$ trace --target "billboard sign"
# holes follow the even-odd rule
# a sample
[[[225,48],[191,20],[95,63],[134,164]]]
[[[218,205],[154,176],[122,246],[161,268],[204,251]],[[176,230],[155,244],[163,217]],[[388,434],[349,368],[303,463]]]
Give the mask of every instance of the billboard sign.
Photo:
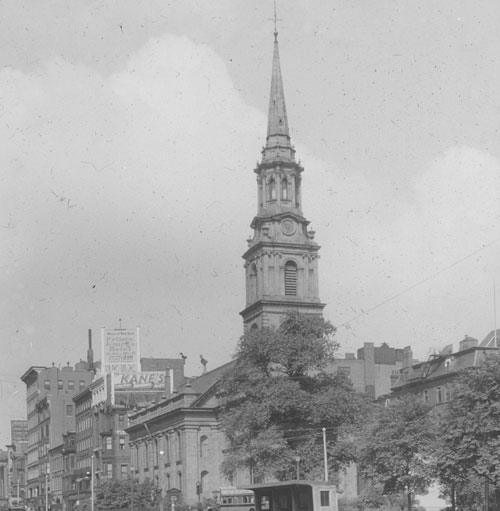
[[[165,390],[167,379],[167,371],[143,371],[141,372],[136,372],[118,375],[116,373],[113,377],[113,383],[114,391],[141,390]]]
[[[107,330],[103,328],[101,334],[102,350],[103,372],[106,374],[126,374],[136,372],[140,372],[140,348],[139,344],[140,340],[140,329],[117,329]]]

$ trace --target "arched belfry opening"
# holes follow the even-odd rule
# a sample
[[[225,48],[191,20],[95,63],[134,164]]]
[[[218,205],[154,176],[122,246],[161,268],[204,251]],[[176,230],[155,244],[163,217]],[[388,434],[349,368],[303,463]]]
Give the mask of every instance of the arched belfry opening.
[[[297,296],[297,281],[298,269],[297,265],[294,261],[290,260],[285,263],[284,270],[284,291],[286,296]]]

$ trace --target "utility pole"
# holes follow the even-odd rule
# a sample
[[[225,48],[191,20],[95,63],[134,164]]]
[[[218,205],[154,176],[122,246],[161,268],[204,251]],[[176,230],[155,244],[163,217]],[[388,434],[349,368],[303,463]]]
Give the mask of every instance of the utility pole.
[[[324,427],[322,428],[323,436],[323,444],[324,464],[324,472],[325,482],[328,482],[328,471],[327,456],[326,437],[326,428]]]
[[[94,454],[92,454],[91,457],[91,472],[90,476],[91,484],[91,511],[94,511]]]
[[[45,511],[48,511],[49,509],[48,496],[48,475],[46,471],[45,476]]]
[[[134,467],[132,466],[130,467],[131,475],[131,511],[134,511]]]

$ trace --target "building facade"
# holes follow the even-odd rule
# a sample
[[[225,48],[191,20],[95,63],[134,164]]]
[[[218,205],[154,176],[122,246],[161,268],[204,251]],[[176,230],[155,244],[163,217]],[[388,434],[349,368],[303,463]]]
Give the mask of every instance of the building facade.
[[[27,420],[11,420],[11,443],[6,446],[8,451],[8,492],[9,504],[13,506],[23,503],[25,498],[25,463],[27,443]]]
[[[130,416],[130,425],[127,431],[130,439],[132,471],[131,475],[142,482],[148,479],[157,483],[164,497],[174,492],[185,503],[193,506],[202,501],[213,497],[213,492],[231,483],[221,476],[219,468],[222,461],[225,439],[218,416],[218,400],[216,396],[217,385],[222,375],[231,366],[232,362],[189,380],[178,388],[167,398]],[[240,479],[232,483],[247,484],[250,480],[249,476],[240,475]]]
[[[75,430],[75,422],[73,397],[75,393],[89,385],[93,375],[87,362],[81,361],[73,367],[68,364],[66,367],[30,367],[21,378],[26,385],[27,393],[27,435],[28,439],[26,450],[26,503],[30,509],[45,509],[46,502],[52,502],[52,483],[49,451],[63,443],[63,433]]]
[[[366,342],[363,346],[357,350],[357,356],[353,353],[346,353],[343,358],[336,357],[335,362],[326,368],[327,371],[333,373],[341,373],[349,377],[354,387],[357,391],[365,393],[373,399],[375,399],[390,392],[392,382],[394,378],[399,372],[402,367],[405,354],[405,350],[393,348],[384,343],[380,347],[375,347],[373,343]]]
[[[454,351],[452,344],[446,346],[440,353],[431,355],[427,361],[411,365],[411,355],[404,358],[403,365],[398,374],[394,376],[391,391],[386,397],[392,399],[409,393],[421,396],[423,402],[432,406],[443,404],[451,399],[453,383],[460,371],[480,366],[489,354],[498,353],[498,348],[491,346],[480,346],[477,339],[467,336],[459,342],[458,351]],[[408,346],[404,351],[411,354],[411,350]]]

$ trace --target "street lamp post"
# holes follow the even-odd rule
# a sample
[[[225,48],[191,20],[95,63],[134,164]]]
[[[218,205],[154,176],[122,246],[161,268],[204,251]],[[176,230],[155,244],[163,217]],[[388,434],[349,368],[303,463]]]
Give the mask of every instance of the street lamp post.
[[[46,471],[45,476],[45,511],[48,511],[49,507],[48,498],[48,475]]]
[[[164,470],[165,469],[164,464],[163,457],[165,453],[162,449],[159,452],[159,500],[159,511],[164,511],[163,492]]]
[[[296,479],[299,480],[300,478],[299,466],[300,460],[301,459],[298,455],[295,459],[296,463]]]
[[[131,511],[134,511],[134,467],[132,466],[130,467],[131,477]]]
[[[91,472],[90,476],[91,486],[91,511],[94,511],[94,502],[95,498],[94,491],[94,456],[92,453],[91,458]]]

